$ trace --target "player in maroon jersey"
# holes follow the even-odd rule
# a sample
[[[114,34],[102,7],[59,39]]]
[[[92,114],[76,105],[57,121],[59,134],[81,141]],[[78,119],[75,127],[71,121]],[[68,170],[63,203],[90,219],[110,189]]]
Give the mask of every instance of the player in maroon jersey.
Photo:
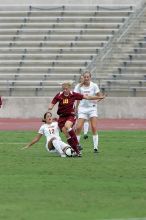
[[[2,100],[0,96],[0,109],[2,105]]]
[[[77,156],[81,156],[81,154],[78,147],[79,147],[79,144],[75,133],[72,127],[75,123],[76,119],[75,109],[74,104],[76,100],[80,100],[84,99],[91,100],[100,100],[104,98],[104,96],[89,96],[78,93],[71,91],[71,85],[73,85],[69,82],[64,82],[62,85],[62,91],[57,94],[53,99],[49,105],[49,110],[52,110],[55,104],[58,103],[58,109],[57,114],[59,115],[58,124],[60,129],[65,135],[69,144],[74,150],[77,154]]]

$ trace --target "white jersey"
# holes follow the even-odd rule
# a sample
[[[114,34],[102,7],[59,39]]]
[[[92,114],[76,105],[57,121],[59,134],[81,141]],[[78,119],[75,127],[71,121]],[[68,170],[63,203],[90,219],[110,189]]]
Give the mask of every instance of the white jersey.
[[[47,151],[52,152],[57,152],[59,151],[55,149],[57,148],[50,149],[48,148],[48,144],[49,142],[53,137],[58,140],[59,145],[60,143],[60,147],[63,151],[64,148],[68,146],[67,144],[62,141],[60,137],[59,132],[58,122],[53,122],[50,124],[43,124],[40,128],[38,132],[40,134],[44,135],[46,138],[46,146],[45,146],[47,150]]]
[[[80,86],[80,84],[77,84],[74,90],[74,92],[80,93],[84,95],[95,96],[96,94],[100,92],[100,90],[97,84],[96,84],[92,82],[91,81],[89,86]],[[97,101],[95,100],[87,100],[83,99],[82,101],[81,99],[79,106],[78,105],[79,109],[81,107],[86,108],[93,107],[97,108]]]
[[[51,138],[55,137],[59,139],[60,141],[61,139],[59,135],[59,129],[58,124],[57,122],[53,122],[50,124],[43,124],[40,128],[38,132],[40,134],[44,135],[46,138],[48,142]]]

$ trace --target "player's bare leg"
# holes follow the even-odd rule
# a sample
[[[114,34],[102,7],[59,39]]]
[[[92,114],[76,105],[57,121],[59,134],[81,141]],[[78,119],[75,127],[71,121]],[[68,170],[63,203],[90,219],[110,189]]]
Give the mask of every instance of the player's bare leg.
[[[79,144],[80,142],[80,136],[84,123],[85,119],[79,118],[77,121],[76,129],[76,133]]]

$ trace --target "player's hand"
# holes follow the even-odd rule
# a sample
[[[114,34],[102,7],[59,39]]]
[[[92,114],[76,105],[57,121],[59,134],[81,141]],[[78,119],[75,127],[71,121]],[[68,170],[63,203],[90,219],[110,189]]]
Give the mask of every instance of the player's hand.
[[[107,96],[107,94],[103,94],[103,96],[98,98],[100,99],[97,100],[97,102],[98,102],[106,98]]]
[[[50,103],[48,107],[48,110],[51,111],[52,110],[54,105],[51,103]]]
[[[29,146],[27,145],[21,148],[21,150],[23,150],[29,148]]]

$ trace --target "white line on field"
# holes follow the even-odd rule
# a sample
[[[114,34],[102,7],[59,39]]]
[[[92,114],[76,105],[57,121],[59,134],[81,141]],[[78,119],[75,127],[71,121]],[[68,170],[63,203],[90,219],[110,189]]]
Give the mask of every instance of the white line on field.
[[[27,144],[27,142],[14,142],[10,143],[4,142],[6,143],[0,143],[0,145],[6,145],[4,144],[9,145],[15,145],[19,144],[19,145],[23,144]]]
[[[120,218],[106,219],[102,219],[105,220],[146,220],[146,217],[142,217],[144,218]]]

